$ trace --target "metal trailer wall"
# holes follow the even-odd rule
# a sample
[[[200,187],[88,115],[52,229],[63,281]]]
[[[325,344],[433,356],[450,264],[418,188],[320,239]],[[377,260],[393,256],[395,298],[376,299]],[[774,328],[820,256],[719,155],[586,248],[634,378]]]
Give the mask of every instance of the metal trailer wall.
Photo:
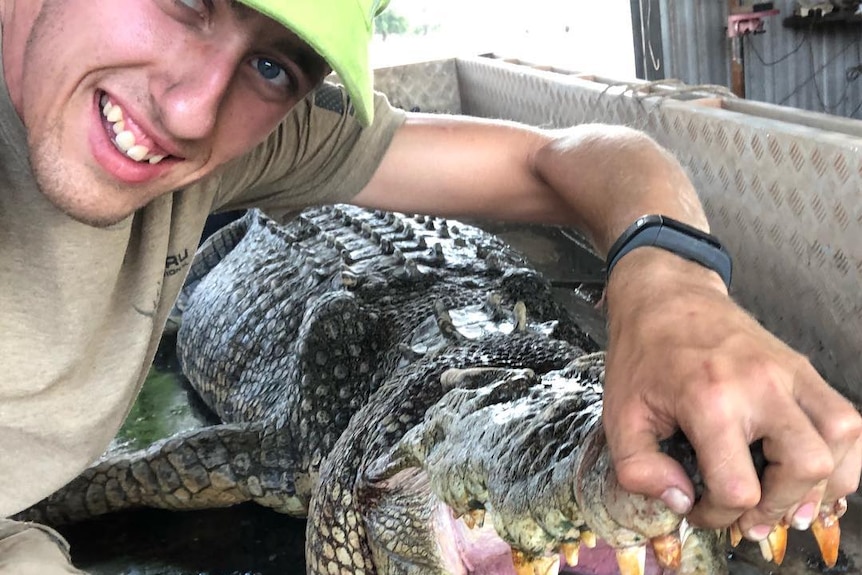
[[[858,403],[862,401],[862,205],[862,122],[739,100],[712,98],[677,87],[640,98],[629,89],[638,83],[543,70],[486,58],[456,59],[378,70],[375,84],[401,107],[466,113],[475,116],[509,119],[546,127],[562,127],[589,122],[623,124],[644,130],[677,156],[693,180],[707,211],[713,230],[724,240],[735,259],[732,295],[774,333],[809,357],[827,381]],[[457,86],[443,76],[457,71]]]
[[[778,0],[773,3],[781,12],[779,16],[766,18],[766,33],[745,37],[744,42],[746,97],[754,100],[848,117],[862,118],[862,79],[854,69],[862,63],[862,25],[841,28],[829,27],[798,30],[783,27],[783,19],[793,13],[796,0]],[[666,77],[679,79],[688,84],[716,84],[729,86],[729,42],[726,36],[727,0],[660,0],[663,51]]]

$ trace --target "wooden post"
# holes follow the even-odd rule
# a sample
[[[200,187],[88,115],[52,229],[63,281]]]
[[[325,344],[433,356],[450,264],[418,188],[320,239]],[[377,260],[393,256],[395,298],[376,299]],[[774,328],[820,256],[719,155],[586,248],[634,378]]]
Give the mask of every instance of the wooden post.
[[[729,30],[730,41],[730,73],[731,91],[737,96],[741,98],[745,98],[745,75],[743,45],[743,40],[741,35],[737,34],[732,34]],[[728,16],[735,13],[740,9],[742,0],[728,0]]]

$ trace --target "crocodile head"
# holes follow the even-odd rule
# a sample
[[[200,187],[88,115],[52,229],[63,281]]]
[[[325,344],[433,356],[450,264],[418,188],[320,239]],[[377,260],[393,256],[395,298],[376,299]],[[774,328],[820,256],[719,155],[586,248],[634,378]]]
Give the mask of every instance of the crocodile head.
[[[723,546],[717,533],[693,529],[660,502],[625,493],[616,482],[601,427],[601,384],[604,354],[593,354],[576,360],[563,369],[538,377],[532,370],[486,367],[448,370],[440,378],[443,396],[415,422],[399,406],[409,401],[402,392],[381,410],[353,420],[366,423],[361,429],[349,430],[344,437],[353,437],[335,448],[342,455],[364,444],[360,451],[379,454],[373,458],[333,457],[322,471],[320,486],[310,515],[316,522],[309,526],[308,556],[311,573],[375,572],[388,574],[481,574],[554,575],[558,572],[596,574],[727,573]],[[387,450],[375,447],[389,442],[373,431],[374,424],[381,430],[407,429]]]

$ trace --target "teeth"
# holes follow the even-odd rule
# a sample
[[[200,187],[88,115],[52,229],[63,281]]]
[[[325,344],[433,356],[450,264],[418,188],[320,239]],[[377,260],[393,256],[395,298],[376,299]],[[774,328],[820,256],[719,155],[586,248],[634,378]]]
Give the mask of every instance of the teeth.
[[[122,151],[127,153],[131,148],[135,146],[135,138],[134,134],[130,131],[123,131],[115,136],[115,142]]]
[[[539,558],[533,562],[533,571],[534,575],[558,575],[560,570],[560,559],[559,555],[554,555],[554,556]]]
[[[149,149],[147,147],[139,145],[135,145],[126,151],[127,156],[134,160],[139,162],[143,160],[149,153]]]
[[[579,561],[579,548],[580,546],[578,542],[570,542],[568,543],[563,543],[560,549],[568,566],[577,566]]]
[[[678,570],[681,564],[682,556],[682,542],[676,534],[670,534],[653,538],[651,542],[657,562],[664,568]]]
[[[645,571],[646,551],[646,547],[643,545],[639,546],[626,548],[616,550],[616,556],[619,569],[621,575],[644,575]]]
[[[786,524],[781,523],[776,526],[767,538],[766,540],[770,548],[772,559],[777,565],[781,565],[784,559],[786,551],[788,528]]]
[[[513,549],[512,554],[513,565],[515,569],[516,575],[533,575],[533,572],[531,563],[523,552],[514,550]]]
[[[589,530],[585,530],[580,532],[580,540],[583,545],[591,549],[595,547],[597,542],[595,533]]]
[[[105,106],[106,109],[110,107],[105,114],[106,119],[110,122],[113,123],[123,120],[123,110],[118,106],[109,104]]]
[[[157,154],[150,156],[150,150],[145,146],[136,144],[136,138],[133,132],[126,130],[123,111],[121,107],[110,102],[106,94],[102,94],[100,98],[100,104],[103,115],[110,124],[115,135],[114,140],[115,145],[131,159],[138,162],[147,161],[151,166],[159,163],[166,158],[166,156]]]
[[[730,543],[735,549],[741,541],[743,537],[741,530],[739,527],[738,523],[734,522],[730,527]]]
[[[528,558],[523,552],[512,550],[512,557],[516,575],[558,575],[560,568],[560,559],[559,555],[547,557],[541,557],[533,559]]]
[[[469,511],[462,516],[462,519],[468,528],[472,529],[476,527],[483,527],[485,519],[485,509],[475,509],[470,511]]]
[[[840,527],[838,519],[834,514],[820,514],[813,522],[811,528],[819,547],[824,563],[830,568],[834,567],[837,561],[840,542]]]

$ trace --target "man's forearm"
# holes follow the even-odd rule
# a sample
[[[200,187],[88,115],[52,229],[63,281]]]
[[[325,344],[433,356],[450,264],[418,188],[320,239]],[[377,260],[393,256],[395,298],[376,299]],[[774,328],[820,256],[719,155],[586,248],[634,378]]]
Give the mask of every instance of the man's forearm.
[[[692,185],[678,161],[645,134],[625,127],[604,125],[583,125],[557,133],[554,140],[540,149],[535,158],[536,174],[549,186],[564,196],[571,208],[575,224],[587,234],[601,255],[605,256],[611,245],[629,225],[642,215],[654,213],[669,216],[705,231],[709,229],[705,214]]]

